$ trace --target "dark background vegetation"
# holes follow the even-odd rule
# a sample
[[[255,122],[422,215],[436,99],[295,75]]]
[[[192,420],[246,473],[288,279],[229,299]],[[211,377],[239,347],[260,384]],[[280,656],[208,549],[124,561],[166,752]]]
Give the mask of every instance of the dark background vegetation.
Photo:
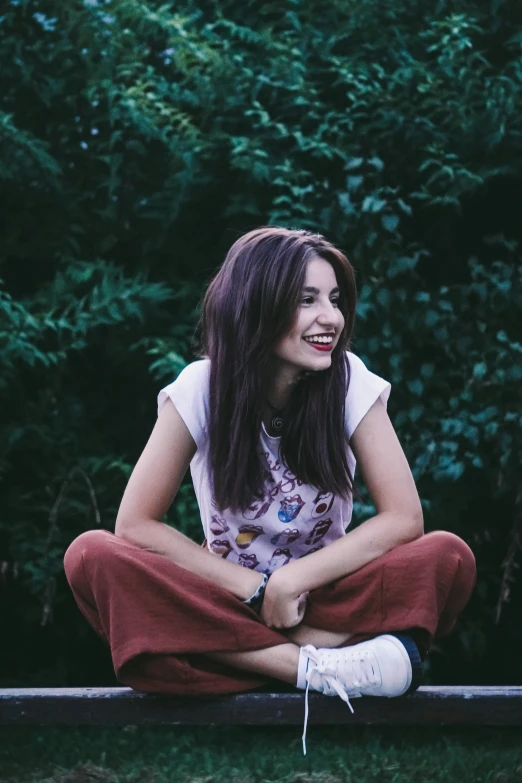
[[[82,619],[63,576],[62,559],[69,542],[83,530],[100,526],[111,531],[124,486],[154,424],[156,393],[194,357],[194,328],[202,289],[234,240],[242,233],[265,223],[318,230],[346,251],[357,271],[360,298],[353,351],[392,384],[389,412],[409,460],[424,507],[426,530],[445,528],[463,537],[476,553],[479,577],[476,592],[452,636],[435,644],[427,673],[433,683],[520,683],[522,668],[521,580],[518,571],[522,524],[520,387],[521,383],[522,8],[515,0],[461,0],[427,3],[410,0],[289,0],[283,3],[228,0],[147,0],[9,0],[0,9],[0,423],[1,685],[114,685],[109,653]],[[198,540],[201,536],[197,508],[188,478],[167,519]],[[374,513],[366,495],[354,508],[357,522]]]

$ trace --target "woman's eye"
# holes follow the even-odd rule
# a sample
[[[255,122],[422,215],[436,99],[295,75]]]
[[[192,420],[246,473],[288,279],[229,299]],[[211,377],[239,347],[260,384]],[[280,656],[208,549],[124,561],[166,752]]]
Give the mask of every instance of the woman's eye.
[[[301,300],[301,304],[310,304],[314,302],[314,301],[313,297],[306,297]],[[339,297],[334,299],[330,300],[333,305],[339,307],[340,301]]]

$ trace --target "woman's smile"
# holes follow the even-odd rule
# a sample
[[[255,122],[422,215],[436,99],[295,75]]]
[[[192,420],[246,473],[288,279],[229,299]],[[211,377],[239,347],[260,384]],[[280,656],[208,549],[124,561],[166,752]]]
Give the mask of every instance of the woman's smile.
[[[324,343],[322,342],[315,342],[304,340],[309,344],[312,349],[324,352],[331,352],[333,348],[333,340]]]

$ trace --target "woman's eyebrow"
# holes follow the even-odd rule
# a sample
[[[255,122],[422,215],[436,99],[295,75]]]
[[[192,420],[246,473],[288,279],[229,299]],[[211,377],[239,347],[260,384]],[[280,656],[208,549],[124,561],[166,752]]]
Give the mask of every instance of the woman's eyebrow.
[[[303,292],[312,293],[316,295],[319,295],[320,291],[315,287],[308,286],[303,288]],[[339,287],[335,287],[330,291],[330,295],[334,293],[339,293]]]

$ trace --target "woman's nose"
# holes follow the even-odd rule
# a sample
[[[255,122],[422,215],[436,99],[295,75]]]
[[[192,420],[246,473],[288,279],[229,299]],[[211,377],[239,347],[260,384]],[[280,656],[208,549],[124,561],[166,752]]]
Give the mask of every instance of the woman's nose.
[[[340,311],[338,307],[334,307],[332,303],[328,302],[330,303],[324,305],[321,312],[318,316],[317,321],[323,325],[328,325],[330,324],[335,325],[339,321]]]

